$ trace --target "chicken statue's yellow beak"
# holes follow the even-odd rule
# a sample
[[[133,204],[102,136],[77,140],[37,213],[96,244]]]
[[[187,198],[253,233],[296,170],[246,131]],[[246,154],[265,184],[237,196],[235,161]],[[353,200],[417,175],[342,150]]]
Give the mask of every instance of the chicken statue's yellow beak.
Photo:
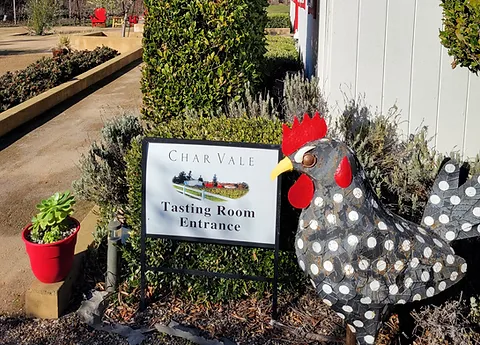
[[[288,157],[286,157],[282,159],[272,171],[270,176],[272,180],[275,180],[278,176],[284,172],[293,170],[293,165],[291,161]]]

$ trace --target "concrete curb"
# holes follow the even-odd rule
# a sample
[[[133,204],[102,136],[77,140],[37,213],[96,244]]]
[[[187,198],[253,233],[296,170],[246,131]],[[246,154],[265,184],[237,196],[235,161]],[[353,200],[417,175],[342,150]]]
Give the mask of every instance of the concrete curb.
[[[1,137],[23,124],[36,117],[78,93],[93,85],[99,81],[111,75],[129,64],[142,58],[142,48],[138,48],[130,52],[122,54],[82,74],[67,82],[53,88],[1,113],[0,114],[0,137]]]
[[[88,246],[93,242],[93,233],[95,229],[97,221],[98,208],[94,207],[81,222],[81,227],[78,233],[74,260],[71,271],[64,281],[51,284],[44,284],[35,279],[25,294],[25,311],[27,316],[49,319],[57,318],[61,316],[69,306],[69,304],[74,285],[83,269],[84,259]]]

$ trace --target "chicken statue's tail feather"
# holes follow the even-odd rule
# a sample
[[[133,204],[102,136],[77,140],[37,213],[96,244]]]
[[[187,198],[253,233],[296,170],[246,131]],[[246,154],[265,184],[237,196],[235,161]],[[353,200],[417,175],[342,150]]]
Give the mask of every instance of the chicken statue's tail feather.
[[[421,225],[432,230],[439,234],[441,238],[449,242],[454,240],[480,236],[480,176],[477,175],[466,181],[463,185],[459,186],[460,176],[460,167],[454,160],[449,160],[441,167],[434,184],[432,193],[429,199],[423,216]]]

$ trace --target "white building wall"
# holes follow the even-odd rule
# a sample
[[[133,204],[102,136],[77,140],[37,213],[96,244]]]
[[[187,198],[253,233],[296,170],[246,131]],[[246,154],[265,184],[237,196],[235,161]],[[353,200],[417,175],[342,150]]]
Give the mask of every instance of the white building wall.
[[[331,107],[337,105],[342,109],[344,105],[344,93],[349,97],[364,95],[367,103],[385,114],[394,103],[399,109],[403,122],[401,128],[404,134],[413,133],[422,125],[428,126],[430,135],[434,137],[432,144],[439,152],[459,151],[470,158],[480,152],[480,136],[475,133],[480,124],[480,78],[464,68],[451,69],[452,59],[441,45],[438,35],[442,24],[442,11],[438,0],[318,0],[317,32],[310,26],[310,36],[319,37],[315,55],[308,54],[307,43],[312,41],[306,37],[306,21],[300,15],[299,26],[299,44],[307,70],[316,62],[316,71]]]

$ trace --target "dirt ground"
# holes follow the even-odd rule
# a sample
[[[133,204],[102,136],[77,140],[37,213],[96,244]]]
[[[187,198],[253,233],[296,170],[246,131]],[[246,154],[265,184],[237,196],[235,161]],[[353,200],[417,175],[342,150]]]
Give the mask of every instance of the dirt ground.
[[[10,134],[0,138],[0,224],[0,314],[21,313],[23,306],[23,295],[33,278],[20,234],[23,227],[28,224],[35,212],[35,206],[41,199],[49,196],[55,192],[70,189],[72,181],[79,177],[80,172],[77,165],[81,154],[87,151],[91,142],[99,137],[99,132],[105,120],[128,111],[138,113],[141,105],[141,93],[140,88],[141,66],[137,66],[117,73],[107,80],[101,82],[53,109],[39,119],[27,124]],[[77,202],[74,215],[81,221],[92,206],[82,202]],[[5,36],[0,28],[0,55],[4,48]],[[8,68],[24,68],[19,64],[10,64]],[[0,65],[3,69],[7,60],[0,60]],[[37,44],[37,51],[42,51],[40,42]],[[48,50],[48,41],[42,43]],[[28,56],[25,61],[32,57]]]

